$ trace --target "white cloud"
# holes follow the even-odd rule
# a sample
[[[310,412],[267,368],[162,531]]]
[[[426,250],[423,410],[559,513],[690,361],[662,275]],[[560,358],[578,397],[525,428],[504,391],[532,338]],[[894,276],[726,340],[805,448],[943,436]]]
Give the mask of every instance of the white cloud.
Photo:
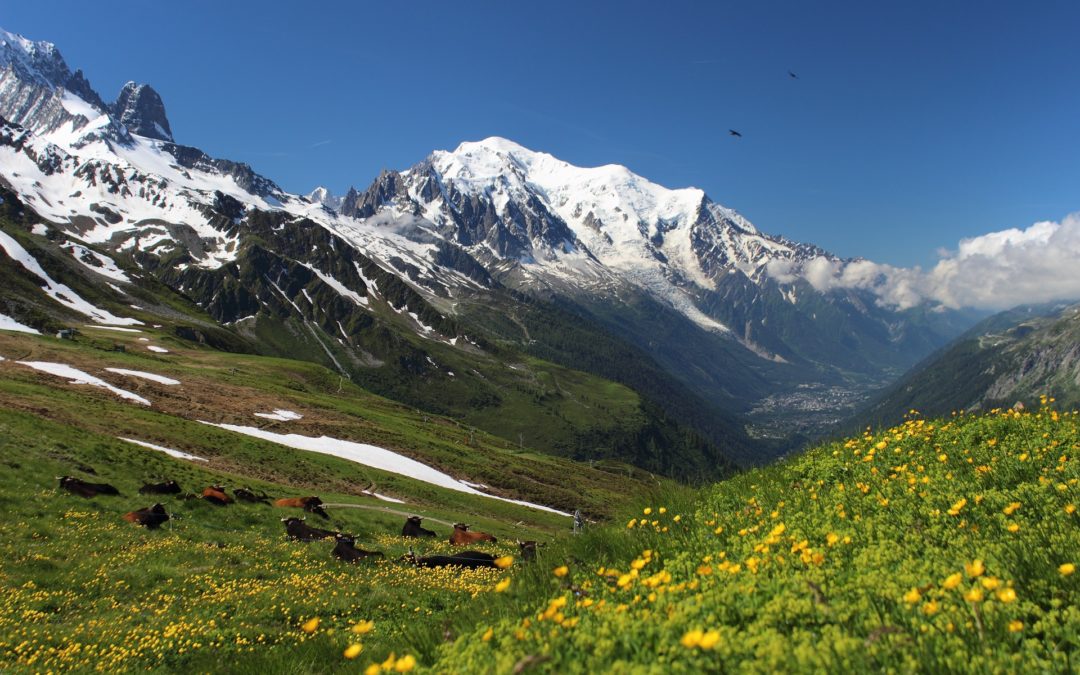
[[[919,267],[901,268],[862,260],[844,263],[818,256],[800,266],[787,261],[776,261],[767,267],[769,275],[781,283],[789,283],[798,277],[804,278],[819,291],[847,288],[867,290],[877,295],[879,304],[904,309],[926,302],[951,308],[970,307],[989,309],[1003,309],[1020,304],[1080,299],[1080,213],[1074,213],[1057,222],[1047,221],[1036,223],[1025,229],[1010,229],[961,240],[955,252],[940,251],[941,258],[932,269],[925,271]]]

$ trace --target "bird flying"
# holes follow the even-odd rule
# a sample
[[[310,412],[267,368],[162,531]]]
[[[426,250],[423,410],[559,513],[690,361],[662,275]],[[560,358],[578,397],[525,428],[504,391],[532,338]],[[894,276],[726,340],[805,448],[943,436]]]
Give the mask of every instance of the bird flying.
[[[799,77],[793,72],[789,70],[788,72],[789,76],[793,79],[799,79]]]
[[[733,129],[729,129],[729,134],[732,136],[738,137],[742,137],[741,133]]]

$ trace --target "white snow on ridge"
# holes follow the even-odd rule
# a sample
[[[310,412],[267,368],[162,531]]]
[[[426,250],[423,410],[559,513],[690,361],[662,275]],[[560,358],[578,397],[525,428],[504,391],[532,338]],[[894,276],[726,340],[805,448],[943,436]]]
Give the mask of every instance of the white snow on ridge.
[[[16,320],[3,314],[0,314],[0,330],[3,330],[36,334],[41,335],[39,331],[16,321]]]
[[[277,443],[291,448],[335,456],[364,465],[405,476],[424,482],[457,491],[521,505],[570,517],[571,514],[533,503],[499,497],[481,492],[446,474],[422,463],[389,450],[368,444],[336,439],[325,436],[316,438],[295,434],[280,434],[253,427],[201,421],[201,423]]]
[[[122,437],[117,437],[121,440],[147,448],[163,452],[171,456],[187,460],[207,462],[208,460],[205,458],[180,451],[138,440]]]
[[[270,413],[264,413],[258,412],[254,413],[255,416],[280,421],[289,421],[302,419],[303,415],[296,413],[296,412],[284,409],[277,409]]]
[[[122,375],[144,379],[171,386],[181,384],[180,381],[164,376],[152,373],[141,371],[116,368],[105,368],[106,371]]]
[[[69,251],[76,260],[92,271],[117,281],[130,283],[131,281],[127,274],[120,269],[112,258],[72,242],[65,242],[60,246]],[[97,261],[96,265],[88,261],[88,258]]]
[[[59,303],[75,311],[88,316],[99,323],[124,325],[143,324],[138,319],[118,317],[103,309],[96,307],[82,298],[70,288],[51,279],[32,255],[28,252],[14,239],[4,232],[0,231],[0,248],[4,249],[8,256],[20,263],[23,267],[42,280],[45,284],[43,291]]]
[[[147,345],[147,349],[156,353],[169,353],[169,350],[155,345]]]
[[[66,379],[75,384],[83,384],[103,388],[125,399],[149,406],[152,402],[138,395],[116,387],[100,379],[85,372],[64,364],[36,361],[18,361],[18,363],[40,371]]]
[[[317,268],[310,264],[304,263],[302,264],[316,274],[323,282],[330,286],[341,296],[351,300],[357,305],[367,307],[368,305],[368,299],[349,289],[342,283],[335,278],[321,271]]]
[[[86,324],[85,327],[90,328],[102,330],[107,330],[119,332],[136,333],[141,333],[144,332],[138,329],[125,328],[114,326],[95,325],[91,324]]]

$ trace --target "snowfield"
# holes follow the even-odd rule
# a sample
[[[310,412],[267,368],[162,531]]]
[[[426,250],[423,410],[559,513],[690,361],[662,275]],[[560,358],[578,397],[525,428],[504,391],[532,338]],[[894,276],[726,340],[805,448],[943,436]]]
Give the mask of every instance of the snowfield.
[[[264,413],[258,412],[254,413],[255,416],[273,420],[284,421],[298,420],[303,418],[303,415],[297,413],[289,410],[281,409],[277,409],[270,413]]]
[[[40,332],[30,327],[26,326],[3,314],[0,314],[0,330],[4,330],[36,334],[40,334]]]
[[[103,388],[125,399],[149,406],[152,405],[150,401],[138,395],[116,387],[101,379],[65,364],[37,361],[19,361],[16,363],[59,377],[66,379],[75,384],[83,384]]]
[[[129,438],[117,437],[121,440],[150,449],[156,450],[177,458],[195,461],[208,462],[206,458],[201,457],[180,451],[142,441]]]
[[[44,283],[42,290],[57,302],[77,312],[89,316],[97,323],[123,325],[142,324],[138,319],[118,317],[103,309],[97,307],[80,297],[77,293],[67,286],[52,280],[39,264],[36,259],[8,234],[0,231],[0,245],[9,257],[22,265],[27,271],[41,279]]]
[[[173,386],[181,384],[180,381],[164,376],[142,371],[122,369],[120,368],[105,368],[106,371],[122,375],[153,381],[161,384]]]
[[[424,482],[460,492],[486,497],[571,517],[571,514],[548,507],[524,501],[504,498],[484,493],[444,473],[417,461],[386,449],[371,445],[324,436],[316,438],[295,434],[280,434],[253,427],[201,421],[201,423],[272,442],[292,448],[334,456],[367,466],[409,477]]]

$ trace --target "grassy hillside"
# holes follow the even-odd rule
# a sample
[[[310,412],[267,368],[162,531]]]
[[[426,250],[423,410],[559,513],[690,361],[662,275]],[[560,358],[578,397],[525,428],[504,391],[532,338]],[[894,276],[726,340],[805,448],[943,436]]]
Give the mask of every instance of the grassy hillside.
[[[931,420],[914,417],[898,427],[826,445],[774,466],[751,471],[698,491],[666,485],[656,492],[633,478],[490,447],[481,433],[476,471],[488,464],[529,484],[527,473],[550,461],[563,484],[584,498],[601,493],[609,511],[626,517],[568,537],[566,518],[488,499],[451,492],[320,455],[295,451],[195,423],[167,410],[168,397],[151,385],[137,390],[153,399],[151,410],[116,401],[111,394],[29,373],[9,360],[0,363],[0,500],[8,523],[0,536],[0,668],[13,672],[78,669],[286,673],[355,672],[378,668],[440,672],[629,672],[925,670],[1067,672],[1075,667],[1080,641],[1080,526],[1078,507],[1080,415],[1043,409]],[[155,372],[190,380],[212,372],[222,395],[189,403],[202,415],[231,401],[230,415],[255,400],[240,398],[248,388],[264,391],[258,407],[273,403],[307,413],[301,421],[332,436],[354,435],[392,441],[406,436],[433,463],[466,439],[457,426],[405,412],[398,405],[369,396],[362,406],[336,392],[337,378],[309,364],[230,356],[230,372],[214,351],[185,350],[180,358],[156,357]],[[353,566],[332,559],[329,544],[286,542],[278,519],[287,512],[262,505],[212,506],[202,501],[136,496],[140,481],[168,476],[190,490],[219,480],[287,496],[318,491],[332,506],[330,527],[356,533],[360,547],[385,551],[389,560]],[[403,517],[384,508],[422,513],[428,526],[446,535],[446,523],[464,518],[501,541],[481,548],[516,558],[508,569],[467,572],[418,570],[393,561],[411,545],[397,536]],[[59,491],[53,476],[66,473],[114,483],[125,495],[85,500]],[[176,518],[159,531],[147,531],[119,519],[122,512],[161,500]],[[119,441],[117,435],[134,435],[207,457],[210,463],[187,462]],[[62,356],[89,370],[98,356],[85,345],[61,345]],[[42,338],[2,336],[0,355],[18,357]],[[521,561],[512,538],[545,540],[536,563]],[[369,483],[410,503],[394,506],[358,494]],[[417,552],[445,551],[447,545],[423,541]]]
[[[519,570],[510,587],[452,644],[425,643],[424,660],[438,672],[511,672],[530,663],[547,672],[865,672],[869,671],[998,672],[1069,672],[1076,668],[1080,647],[1080,526],[1078,504],[1080,417],[1044,408],[1035,414],[1010,412],[932,421],[916,418],[894,428],[818,448],[782,464],[743,474],[707,489],[694,499],[681,494],[642,504],[623,525],[599,529],[578,538],[537,565]]]

